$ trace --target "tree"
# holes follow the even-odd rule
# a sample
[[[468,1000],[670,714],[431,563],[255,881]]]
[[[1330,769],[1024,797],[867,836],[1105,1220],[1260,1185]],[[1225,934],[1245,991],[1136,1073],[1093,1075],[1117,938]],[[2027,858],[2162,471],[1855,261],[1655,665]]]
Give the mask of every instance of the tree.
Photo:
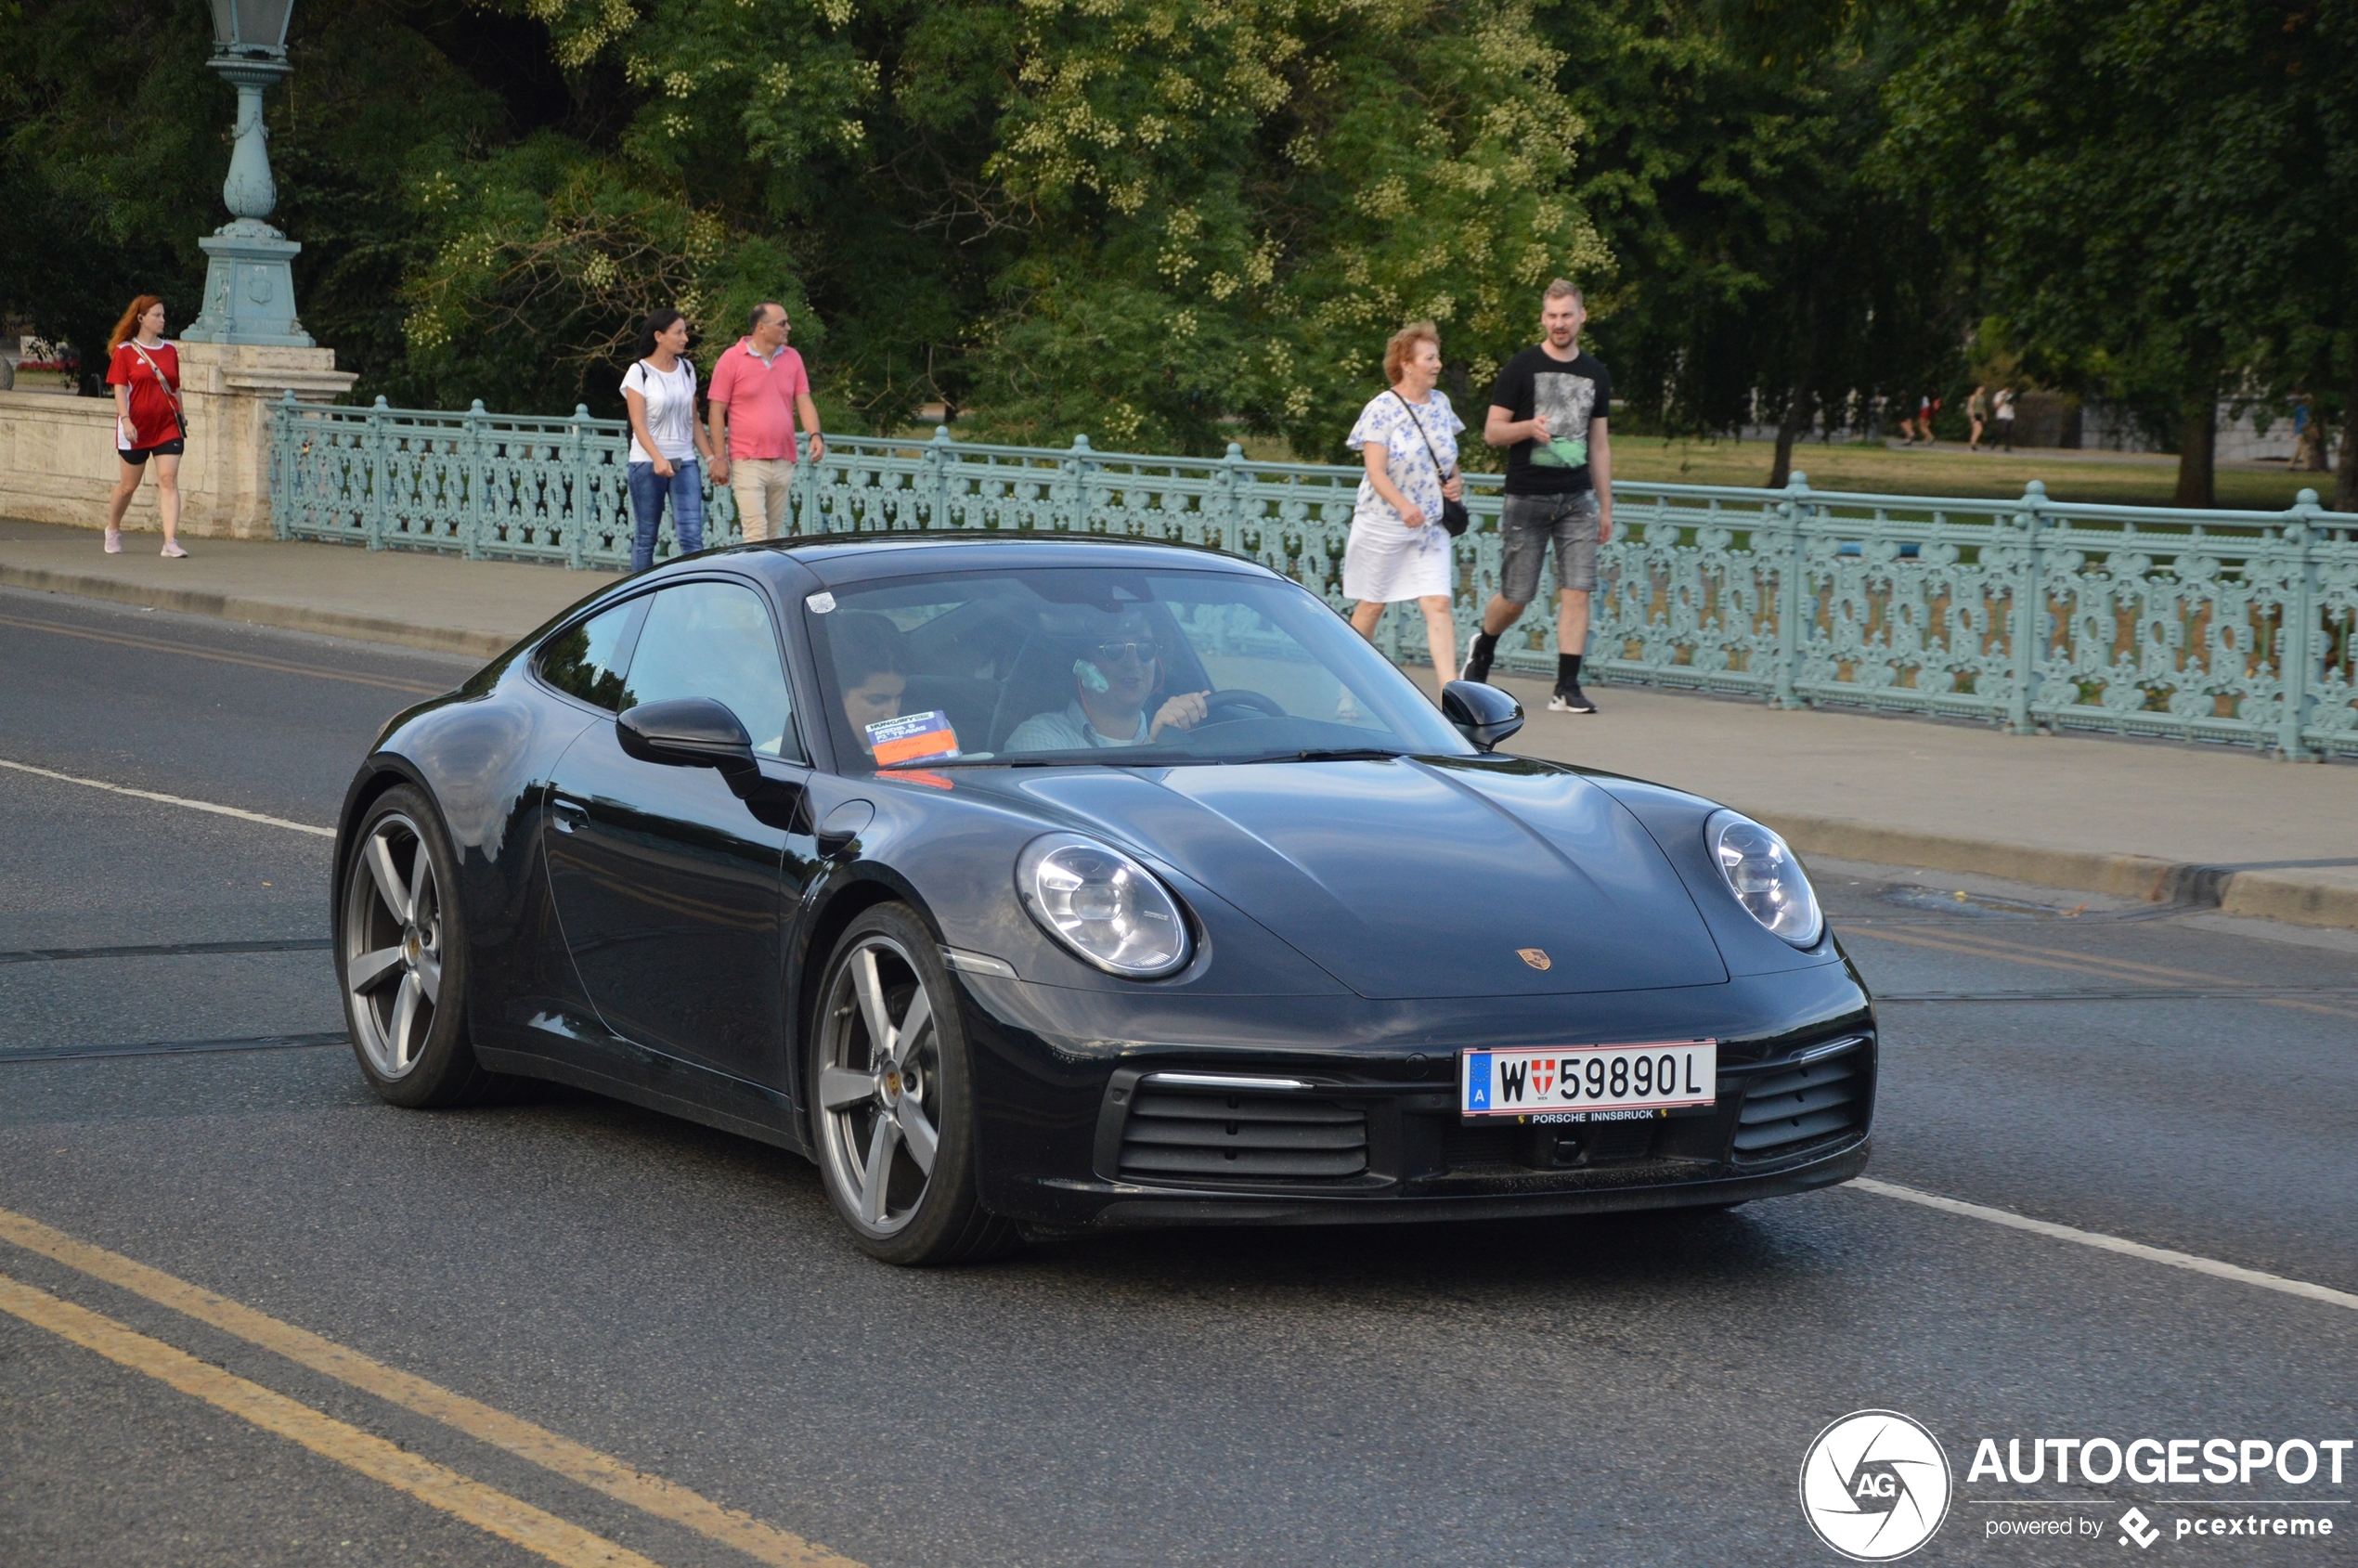
[[[2102,360],[2118,391],[2159,395],[2174,413],[2181,459],[2177,503],[2210,506],[2218,399],[2295,317],[2350,319],[2349,188],[2319,191],[2321,170],[2347,170],[2353,82],[2349,0],[2019,0],[2002,8],[1931,0],[1924,53],[1891,86],[1894,162],[1937,212],[1944,233],[1983,263],[1990,292],[2018,339],[2054,359]]]
[[[1672,433],[1717,433],[1744,425],[1768,409],[1780,430],[1768,482],[1784,484],[1794,441],[1813,429],[1865,426],[1881,407],[1954,375],[1961,295],[1919,204],[1878,176],[1872,157],[1886,130],[1880,91],[1911,47],[1906,36],[1865,13],[1793,6],[1756,9],[1670,0],[1623,0],[1600,9],[1549,13],[1549,37],[1568,55],[1561,87],[1594,134],[1577,188],[1619,263],[1593,302],[1620,397],[1638,421]]]

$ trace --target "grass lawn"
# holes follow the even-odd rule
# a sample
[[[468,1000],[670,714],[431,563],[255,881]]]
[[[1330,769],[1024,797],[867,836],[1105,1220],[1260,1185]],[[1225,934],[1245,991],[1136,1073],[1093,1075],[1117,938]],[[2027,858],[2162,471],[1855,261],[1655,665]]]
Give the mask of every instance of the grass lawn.
[[[1971,498],[2020,496],[2027,481],[2038,478],[2054,499],[2096,503],[2170,506],[2179,461],[2174,456],[2036,448],[2007,453],[1970,452],[1955,443],[1911,448],[1864,443],[1810,444],[1796,446],[1794,464],[1816,489]],[[1757,486],[1765,483],[1774,451],[1768,441],[1692,441],[1615,434],[1612,445],[1616,478],[1722,486]],[[2221,465],[2217,473],[2218,502],[2224,508],[2274,511],[2288,508],[2302,487],[2330,498],[2331,473],[2294,473],[2282,463]]]
[[[1797,445],[1794,462],[1816,489],[1965,498],[2017,498],[2029,479],[2040,479],[2055,500],[2166,507],[2171,505],[2179,460],[2170,455],[2028,448],[2012,453],[1971,452],[1954,442],[1911,448],[1860,442]],[[1764,441],[1669,439],[1616,433],[1612,443],[1616,478],[1755,488],[1764,485],[1773,459],[1773,446]],[[2312,488],[2329,500],[2335,478],[2332,473],[2294,473],[2284,463],[2221,465],[2215,476],[2220,507],[2273,512],[2291,507],[2300,489]],[[1242,436],[1247,457],[1266,461],[1296,461],[1281,439]],[[1469,450],[1470,465],[1482,466]]]

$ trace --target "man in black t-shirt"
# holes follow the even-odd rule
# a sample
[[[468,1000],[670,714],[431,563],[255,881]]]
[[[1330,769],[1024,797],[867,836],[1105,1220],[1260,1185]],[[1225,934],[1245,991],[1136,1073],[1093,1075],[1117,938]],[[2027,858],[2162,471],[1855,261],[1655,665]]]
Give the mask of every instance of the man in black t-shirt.
[[[1487,444],[1509,448],[1501,526],[1503,555],[1500,593],[1489,603],[1467,653],[1464,679],[1486,681],[1499,635],[1512,626],[1535,595],[1549,540],[1554,540],[1560,601],[1558,675],[1548,711],[1587,714],[1598,711],[1579,685],[1599,547],[1612,536],[1612,499],[1608,425],[1611,381],[1603,366],[1577,345],[1586,310],[1578,287],[1559,279],[1544,292],[1541,343],[1518,354],[1502,369],[1495,383],[1483,432]]]

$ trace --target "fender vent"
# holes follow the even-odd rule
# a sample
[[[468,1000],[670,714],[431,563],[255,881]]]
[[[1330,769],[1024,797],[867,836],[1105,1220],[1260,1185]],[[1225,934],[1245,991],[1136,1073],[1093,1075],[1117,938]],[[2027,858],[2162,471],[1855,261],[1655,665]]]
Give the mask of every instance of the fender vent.
[[[1287,1094],[1173,1092],[1158,1088],[1139,1092],[1123,1129],[1119,1168],[1122,1176],[1168,1180],[1178,1176],[1257,1180],[1333,1180],[1358,1175],[1367,1170],[1366,1113],[1324,1100]]]
[[[1740,1162],[1759,1162],[1783,1158],[1806,1147],[1857,1131],[1860,1122],[1860,1094],[1864,1087],[1861,1055],[1855,1050],[1806,1065],[1763,1072],[1747,1085],[1733,1142],[1733,1158]]]

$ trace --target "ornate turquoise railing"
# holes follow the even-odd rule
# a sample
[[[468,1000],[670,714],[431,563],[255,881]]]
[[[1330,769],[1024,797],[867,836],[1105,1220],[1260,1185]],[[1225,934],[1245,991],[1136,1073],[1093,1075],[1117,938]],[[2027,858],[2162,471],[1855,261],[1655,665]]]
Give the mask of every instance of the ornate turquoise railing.
[[[2242,744],[2297,757],[2358,754],[2358,517],[2323,511],[2310,491],[2287,512],[2190,512],[2054,502],[2035,481],[2018,500],[1924,499],[1813,491],[1798,473],[1783,491],[1616,481],[1616,538],[1602,553],[1587,664],[1600,678],[1758,697],[1783,706],[1842,705],[1979,719],[2027,733],[2042,727]],[[1266,563],[1341,605],[1341,564],[1359,473],[1335,466],[1178,458],[1017,447],[953,441],[939,429],[931,441],[831,436],[823,461],[802,465],[787,525],[796,534],[923,528],[1113,534],[1211,545]],[[631,538],[620,421],[440,412],[297,405],[291,398],[276,413],[270,498],[278,536],[607,567],[627,566]],[[1460,636],[1497,586],[1497,476],[1471,475],[1467,499],[1477,526],[1456,543]],[[1507,667],[1553,669],[1552,584],[1500,654]],[[1428,657],[1420,618],[1404,608],[1388,616],[1379,637],[1394,658]],[[707,543],[739,537],[726,491],[709,498]]]

